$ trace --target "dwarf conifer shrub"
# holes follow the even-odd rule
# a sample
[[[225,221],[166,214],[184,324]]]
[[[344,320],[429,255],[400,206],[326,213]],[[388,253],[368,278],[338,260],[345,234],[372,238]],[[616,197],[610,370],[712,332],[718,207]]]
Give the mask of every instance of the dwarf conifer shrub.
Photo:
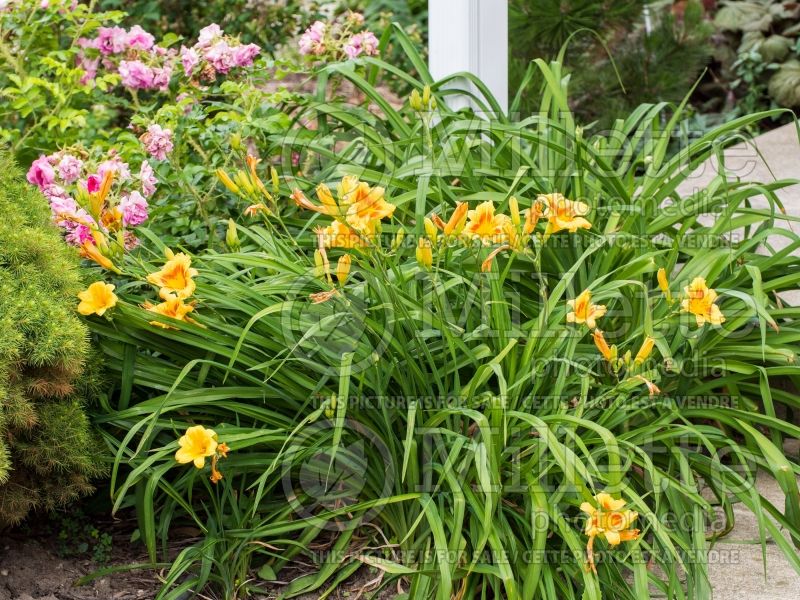
[[[87,331],[75,314],[75,295],[80,288],[77,256],[63,244],[57,231],[51,226],[47,204],[36,189],[26,183],[7,155],[0,153],[0,208],[4,216],[0,224],[0,526],[17,523],[33,508],[53,509],[93,490],[90,481],[102,471],[83,402],[96,377],[86,375],[84,367],[89,349]]]

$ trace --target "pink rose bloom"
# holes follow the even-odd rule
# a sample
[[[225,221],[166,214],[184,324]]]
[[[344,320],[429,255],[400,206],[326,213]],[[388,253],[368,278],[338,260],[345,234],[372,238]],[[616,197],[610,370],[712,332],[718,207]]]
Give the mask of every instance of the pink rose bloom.
[[[204,55],[205,59],[210,63],[217,72],[225,74],[235,65],[232,50],[225,40],[221,40],[205,50]]]
[[[246,67],[251,65],[254,59],[260,52],[260,47],[255,44],[249,44],[233,47],[233,61],[236,67]]]
[[[87,177],[85,185],[87,192],[91,194],[98,192],[102,183],[102,178],[97,174],[92,174]]]
[[[153,69],[153,86],[160,91],[168,91],[170,81],[172,74],[172,69],[171,65],[166,65],[162,67]]]
[[[139,238],[134,235],[132,231],[126,230],[123,234],[124,242],[124,246],[125,250],[130,251],[139,246],[140,242]]]
[[[94,243],[94,239],[91,233],[91,228],[83,223],[70,222],[66,222],[63,227],[68,232],[65,236],[65,241],[70,244],[79,247],[88,241]],[[81,209],[81,212],[86,214],[82,217],[86,220],[92,221],[91,217]]]
[[[182,45],[180,52],[181,63],[183,65],[185,76],[190,77],[194,69],[200,63],[200,58],[197,52],[194,48],[188,48]]]
[[[65,154],[58,163],[57,167],[60,178],[68,185],[78,179],[83,165],[83,161],[73,155]]]
[[[369,31],[366,31],[361,34],[362,36],[362,47],[365,54],[370,55],[378,55],[378,49],[379,41],[373,33]]]
[[[100,62],[99,58],[90,59],[83,55],[83,53],[79,53],[77,58],[78,64],[77,66],[82,69],[84,73],[80,80],[81,85],[85,85],[94,80],[97,74],[98,67]]]
[[[101,182],[107,172],[113,172],[115,177],[119,181],[127,181],[131,179],[130,167],[127,163],[123,161],[117,156],[110,156],[112,157],[98,165],[97,174],[100,178]]]
[[[134,25],[129,31],[127,35],[127,44],[129,48],[147,51],[153,48],[155,40],[154,36],[147,32],[141,27],[138,25]]]
[[[150,197],[156,191],[157,179],[154,174],[154,172],[148,161],[144,160],[142,163],[140,169],[139,176],[142,188],[142,192],[145,197]]]
[[[165,160],[167,156],[173,149],[172,133],[170,129],[166,129],[157,124],[152,124],[148,127],[147,131],[141,138],[146,150],[150,155],[159,160]]]
[[[128,34],[124,28],[116,27],[102,27],[98,29],[98,35],[96,39],[96,46],[102,54],[106,55],[123,53],[128,47]]]
[[[154,74],[152,69],[140,61],[137,60],[131,61],[122,60],[119,65],[119,72],[123,86],[133,89],[150,89],[154,87]]]
[[[302,55],[315,54],[322,54],[324,51],[324,46],[322,43],[326,28],[326,24],[321,21],[317,21],[304,32],[299,41],[299,50]]]
[[[361,34],[354,34],[350,39],[344,46],[343,49],[346,55],[351,59],[355,59],[363,50],[362,42],[362,38]]]
[[[55,176],[55,172],[47,157],[45,155],[41,155],[38,159],[33,162],[27,174],[27,180],[32,184],[37,186],[40,190],[53,183]]]
[[[211,45],[214,40],[222,36],[223,30],[215,23],[213,23],[200,30],[198,40],[196,47],[203,48]]]
[[[137,191],[133,191],[128,194],[122,196],[120,200],[119,207],[122,212],[123,224],[126,226],[137,226],[147,220],[148,216],[148,204],[146,199]]]

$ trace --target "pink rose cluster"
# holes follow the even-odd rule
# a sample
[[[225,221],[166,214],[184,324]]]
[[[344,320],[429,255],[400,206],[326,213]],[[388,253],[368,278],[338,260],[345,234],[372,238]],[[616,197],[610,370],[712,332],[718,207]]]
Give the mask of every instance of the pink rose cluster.
[[[372,56],[377,55],[379,42],[377,37],[369,30],[356,31],[364,25],[364,17],[359,13],[350,12],[343,17],[338,18],[329,23],[317,21],[307,28],[300,38],[298,44],[300,54],[315,57],[325,57],[335,60],[354,59],[360,56]]]
[[[193,78],[198,77],[207,81],[213,81],[218,74],[228,74],[232,69],[246,67],[251,65],[260,52],[260,47],[255,44],[243,44],[233,37],[226,35],[219,25],[212,23],[199,32],[198,41],[191,47],[182,46],[180,50],[180,58],[186,77]]]
[[[119,74],[123,86],[133,90],[151,90],[164,91],[168,89],[177,55],[176,51],[156,45],[154,36],[135,24],[128,30],[118,26],[108,27],[100,27],[95,38],[78,38],[77,43],[81,48],[78,58],[78,65],[84,72],[82,83],[87,83],[95,78],[100,67]]]
[[[146,160],[141,163],[137,177],[133,176],[129,165],[113,150],[99,161],[90,161],[83,152],[78,155],[65,151],[59,151],[48,156],[42,155],[33,162],[27,174],[27,180],[38,187],[49,201],[53,221],[64,230],[66,242],[77,247],[95,243],[94,230],[109,238],[122,239],[127,250],[136,246],[138,241],[134,234],[124,228],[142,225],[148,218],[148,197],[155,193],[157,181],[152,168]],[[109,174],[113,174],[111,189],[99,207],[92,203],[92,196],[100,192],[104,181]]]
[[[148,154],[159,160],[165,160],[168,154],[172,152],[173,148],[172,133],[171,129],[163,128],[157,124],[151,124],[140,138]]]

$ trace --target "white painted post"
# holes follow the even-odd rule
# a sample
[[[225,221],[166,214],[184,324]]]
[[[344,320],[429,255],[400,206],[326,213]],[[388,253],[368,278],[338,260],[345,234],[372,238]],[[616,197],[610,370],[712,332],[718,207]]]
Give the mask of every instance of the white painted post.
[[[429,0],[429,66],[432,76],[437,79],[463,71],[471,72],[483,81],[497,100],[503,111],[508,110],[508,0]],[[449,96],[448,103],[452,108],[457,109],[472,105],[466,96]],[[479,91],[469,84],[468,89],[480,97]],[[468,87],[464,81],[459,85]]]

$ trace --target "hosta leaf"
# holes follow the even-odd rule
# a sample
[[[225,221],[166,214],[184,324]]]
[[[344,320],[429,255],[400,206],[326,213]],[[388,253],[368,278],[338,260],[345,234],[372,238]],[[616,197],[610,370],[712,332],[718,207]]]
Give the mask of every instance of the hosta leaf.
[[[783,64],[780,68],[770,79],[768,85],[768,90],[770,95],[779,105],[787,107],[792,107],[800,105],[800,61],[793,59]]]
[[[757,2],[730,2],[720,9],[714,19],[714,24],[721,29],[733,31],[766,31],[769,27],[772,21],[772,17],[767,6]]]

